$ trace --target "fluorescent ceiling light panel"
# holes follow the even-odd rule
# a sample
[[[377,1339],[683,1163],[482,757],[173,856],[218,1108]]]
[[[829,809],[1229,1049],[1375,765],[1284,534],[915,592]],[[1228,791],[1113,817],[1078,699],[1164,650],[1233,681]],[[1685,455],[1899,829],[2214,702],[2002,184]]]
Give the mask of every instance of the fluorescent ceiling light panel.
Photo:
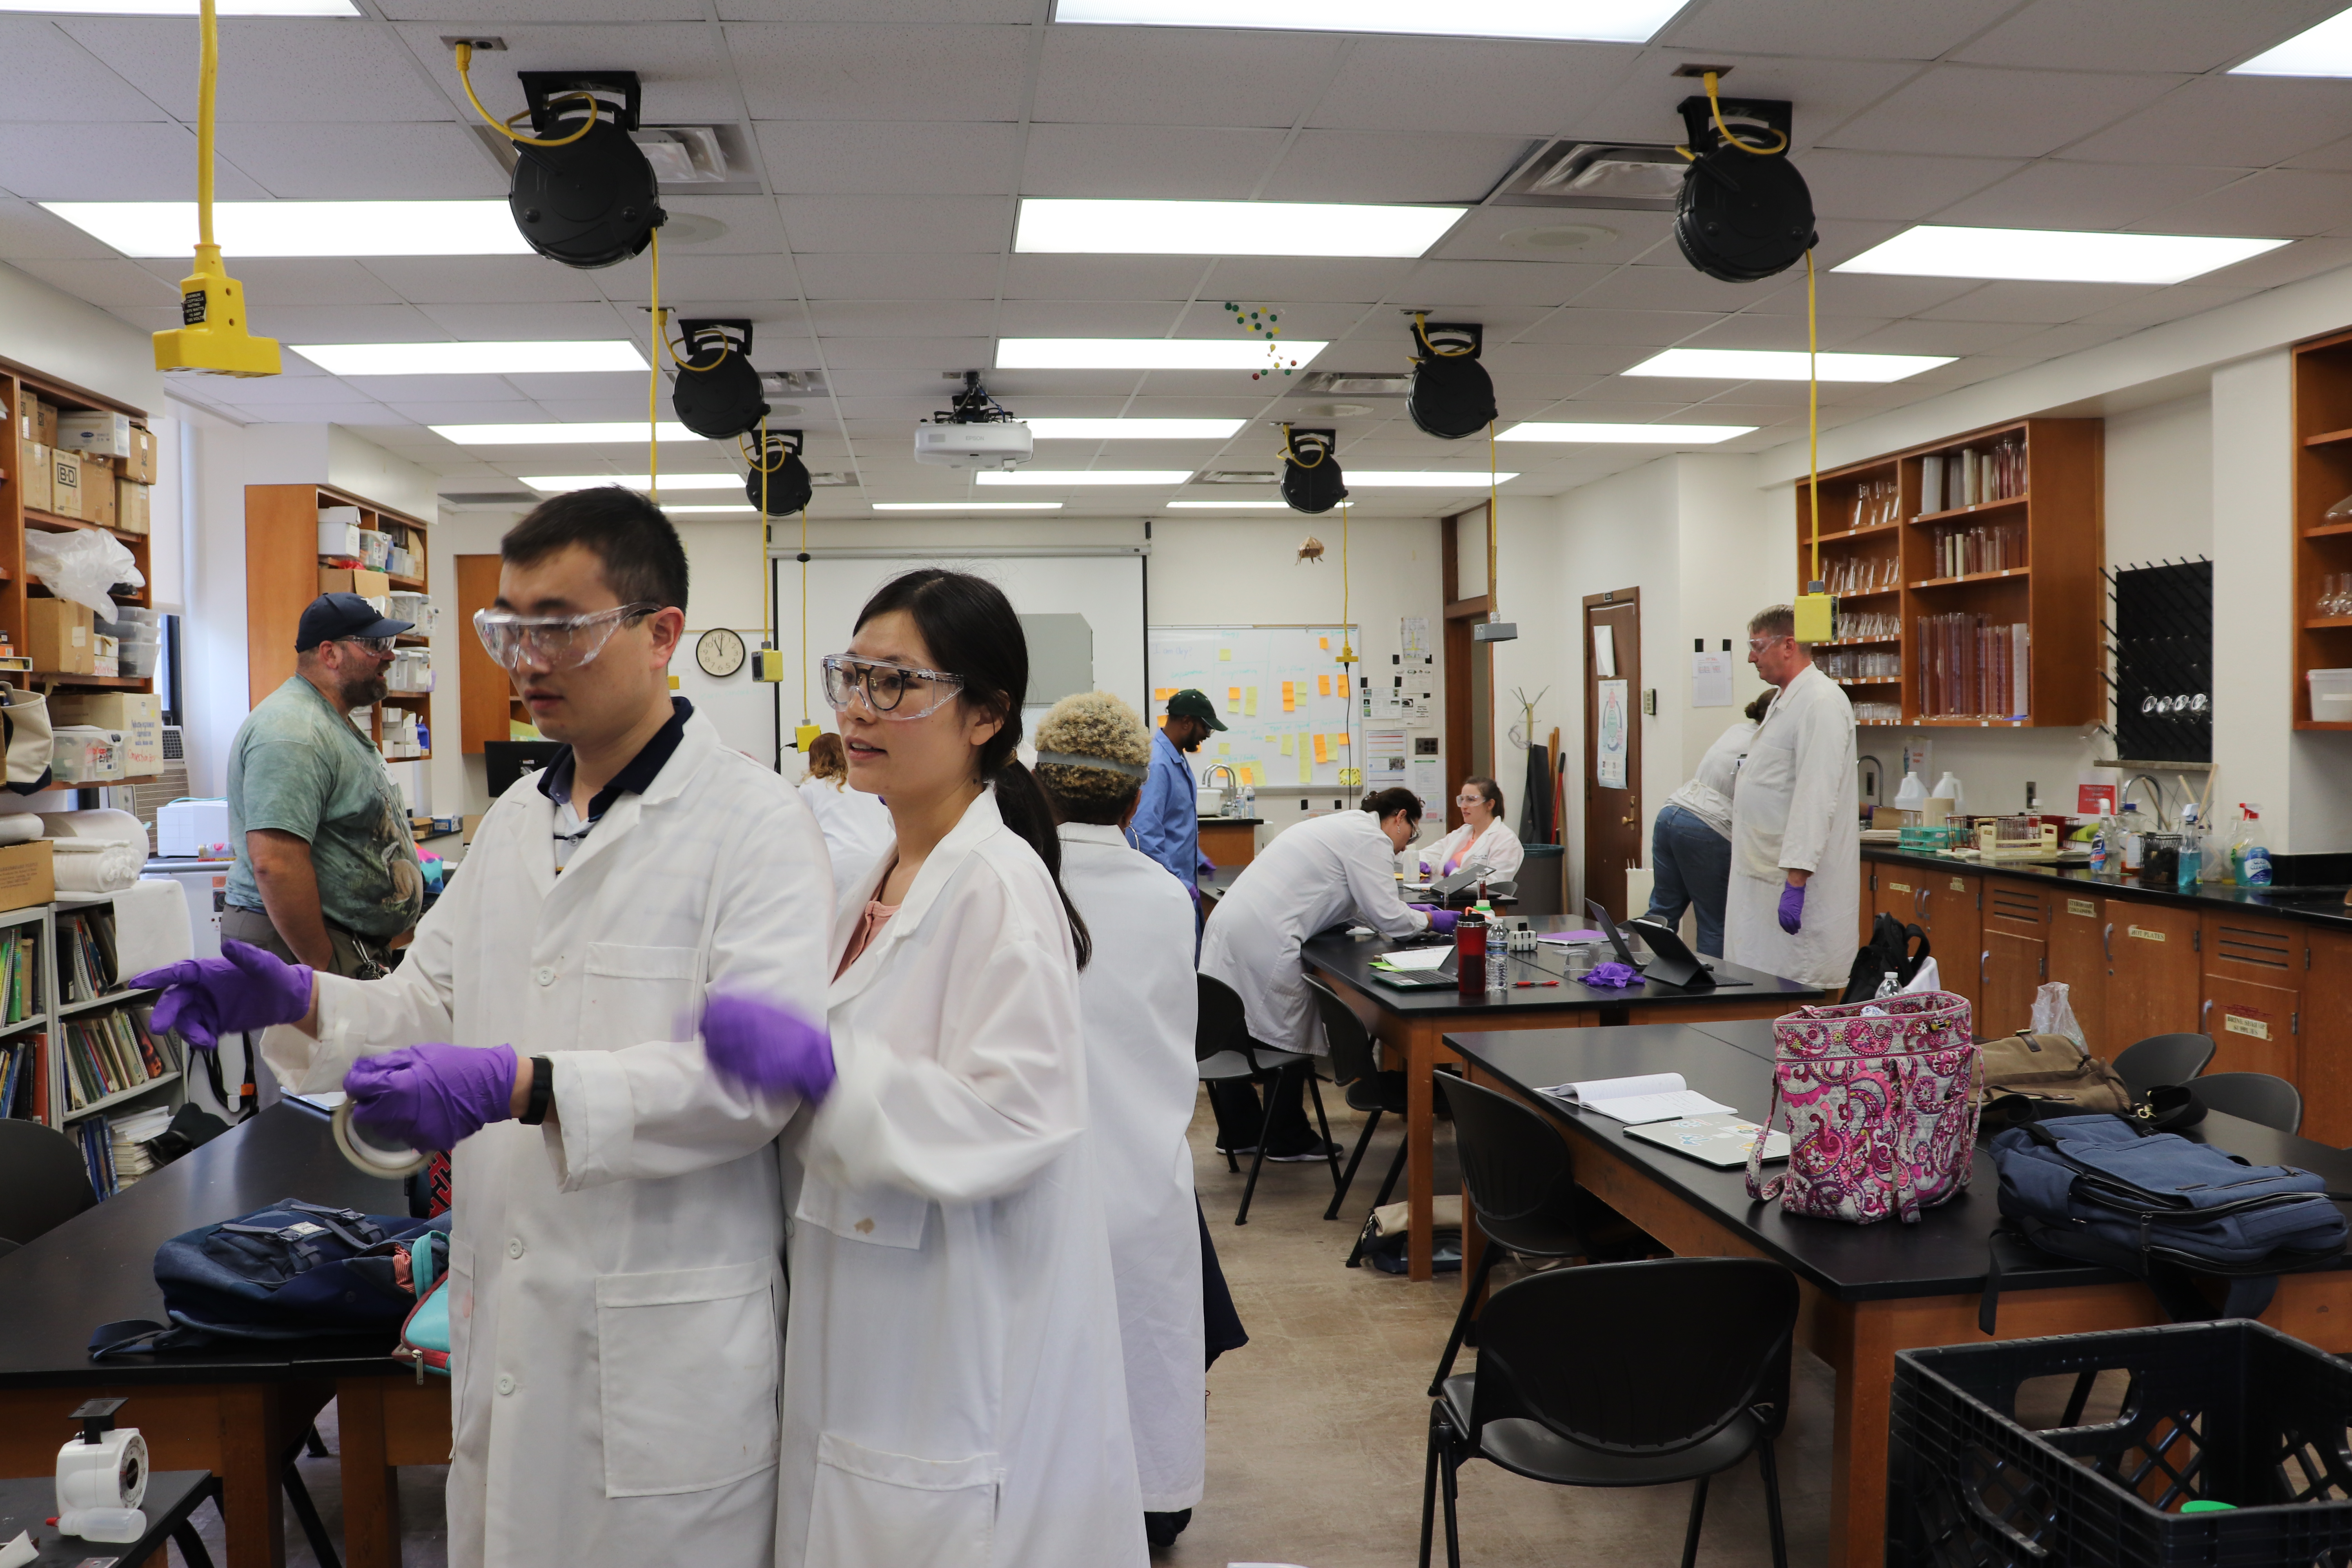
[[[996,369],[1160,370],[1263,370],[1270,362],[1265,340],[1236,338],[1227,339],[1003,338],[999,341]],[[1328,345],[1323,342],[1282,340],[1284,359],[1295,359],[1303,366]]]
[[[612,372],[646,373],[650,367],[635,344],[619,341],[528,341],[499,342],[436,342],[289,345],[298,353],[332,374],[342,376],[557,374]]]
[[[1073,487],[1166,485],[1181,484],[1192,477],[1192,470],[1039,470],[1024,468],[1010,470],[980,470],[973,476],[981,485],[1045,487]]]
[[[1489,477],[1470,472],[1406,471],[1370,471],[1343,468],[1343,481],[1349,488],[1415,488],[1461,489],[1487,487]],[[1491,476],[1494,483],[1508,482],[1519,477],[1516,471],[1497,471]]]
[[[1803,351],[1669,349],[1621,374],[1630,376],[1666,376],[1693,379],[1807,381],[1809,355]],[[1819,379],[1827,382],[1892,383],[1952,362],[1951,356],[1823,353],[1817,356]]]
[[[616,486],[643,492],[654,489],[653,476],[642,475],[582,474],[577,475],[523,477],[521,482],[543,493],[562,493],[586,489]],[[663,490],[706,490],[741,489],[745,477],[739,474],[685,474],[659,475],[659,488]]]
[[[881,511],[1029,511],[1061,510],[1065,503],[1057,501],[1013,502],[1010,501],[966,501],[950,502],[870,503],[871,510]]]
[[[435,425],[427,427],[434,433],[460,446],[476,447],[634,443],[645,441],[648,426],[643,421],[627,422]],[[663,442],[698,441],[706,439],[677,422],[661,422],[656,426],[656,439]]]
[[[1753,432],[1756,426],[1655,424],[1620,424],[1569,422],[1523,422],[1500,432],[1496,438],[1502,441],[1692,446],[1710,445]]]
[[[1023,197],[1013,247],[1018,252],[1417,258],[1447,232],[1465,209],[1453,207],[1336,204]]]
[[[2352,76],[2352,10],[2343,11],[2232,68],[2231,74],[2330,77]]]
[[[2178,283],[2282,247],[2286,239],[1972,227],[1918,225],[1832,268],[1835,272],[1930,277],[2152,285]]]
[[[84,16],[198,16],[200,10],[199,0],[0,0],[0,13]],[[348,0],[219,0],[215,13],[222,17],[246,16],[279,17],[353,16],[362,14]]]
[[[1684,0],[1483,0],[1436,8],[1417,0],[1060,0],[1053,19],[1063,24],[1107,24],[1641,43],[1648,40],[1683,7]]]
[[[1139,440],[1228,439],[1246,423],[1241,419],[1202,418],[1032,418],[1025,420],[1035,439]]]
[[[1176,500],[1165,503],[1171,509],[1232,510],[1289,510],[1287,502],[1277,500],[1235,500],[1228,501]]]
[[[215,237],[230,261],[252,258],[369,257],[530,254],[504,200],[421,200],[417,201],[250,201],[215,204]],[[163,258],[191,257],[198,228],[194,202],[41,202],[42,207],[130,257]]]

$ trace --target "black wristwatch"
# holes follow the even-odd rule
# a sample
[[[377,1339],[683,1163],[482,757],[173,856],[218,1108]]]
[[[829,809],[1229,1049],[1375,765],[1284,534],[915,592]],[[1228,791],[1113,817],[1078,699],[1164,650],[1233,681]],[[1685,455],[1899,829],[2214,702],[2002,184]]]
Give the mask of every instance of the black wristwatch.
[[[551,1062],[546,1056],[530,1058],[531,1081],[525,1109],[518,1120],[521,1124],[537,1126],[543,1123],[551,1106],[553,1087]]]

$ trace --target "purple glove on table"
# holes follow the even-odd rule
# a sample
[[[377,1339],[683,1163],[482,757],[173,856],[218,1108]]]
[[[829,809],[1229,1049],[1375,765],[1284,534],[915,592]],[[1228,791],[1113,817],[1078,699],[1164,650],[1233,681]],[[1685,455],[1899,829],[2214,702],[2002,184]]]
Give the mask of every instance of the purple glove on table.
[[[1590,986],[1604,988],[1622,988],[1643,982],[1643,977],[1629,964],[1612,961],[1599,964],[1585,974],[1577,977],[1580,983]]]
[[[343,1086],[352,1103],[352,1120],[381,1140],[419,1150],[449,1150],[485,1125],[510,1119],[518,1058],[510,1044],[486,1048],[436,1043],[414,1046],[355,1061],[346,1072]]]
[[[709,1000],[701,1025],[707,1059],[722,1079],[768,1092],[790,1091],[814,1105],[823,1100],[834,1084],[837,1072],[827,1030],[790,1009],[747,996],[719,994]]]
[[[191,959],[137,974],[129,982],[132,987],[165,987],[150,1021],[151,1029],[177,1031],[189,1044],[205,1050],[216,1049],[218,1036],[300,1021],[310,1009],[314,973],[306,965],[289,964],[262,948],[226,940],[220,958]]]
[[[1433,908],[1427,911],[1432,929],[1443,934],[1454,934],[1459,921],[1459,912],[1440,908]]]
[[[1795,934],[1800,931],[1805,895],[1805,885],[1790,884],[1785,886],[1779,900],[1777,913],[1778,922],[1785,933]]]

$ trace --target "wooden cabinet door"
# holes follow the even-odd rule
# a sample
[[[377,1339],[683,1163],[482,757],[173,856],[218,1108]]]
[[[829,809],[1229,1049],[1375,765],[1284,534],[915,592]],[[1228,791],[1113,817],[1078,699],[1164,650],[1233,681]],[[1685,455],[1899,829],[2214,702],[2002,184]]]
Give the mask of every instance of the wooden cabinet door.
[[[1925,873],[1916,868],[1899,865],[1877,867],[1873,878],[1872,907],[1874,913],[1887,913],[1903,924],[1917,923],[1920,918],[1919,908],[1920,892]]]
[[[2110,899],[2105,904],[2109,962],[2105,1010],[2110,1058],[2137,1041],[2158,1034],[2198,1031],[2202,977],[2198,954],[2200,923],[2197,910]]]
[[[2203,1029],[2213,1037],[2217,1052],[2205,1072],[2264,1072],[2300,1084],[2297,1047],[2302,999],[2301,991],[2210,973],[2204,976]]]
[[[2105,1006],[2108,963],[2104,934],[2107,927],[2105,900],[2085,897],[2063,886],[2053,889],[2048,900],[2047,979],[2069,985],[2069,1000],[2091,1052],[2111,1061],[2120,1045],[2108,1037]]]
[[[2297,1080],[2305,1100],[2304,1135],[2337,1147],[2352,1144],[2352,934],[2314,927],[2305,932],[2306,970],[2298,1034],[2300,1073]]]
[[[2047,963],[2047,943],[2041,938],[2021,936],[2003,929],[1987,927],[1981,938],[1984,977],[1975,1016],[1976,1032],[1984,1038],[2011,1034],[2031,1026],[2032,1005]]]
[[[1979,875],[1957,873],[1939,868],[1918,875],[1920,915],[1915,917],[1927,932],[1945,990],[1967,997],[1973,1011],[1980,1011],[1981,976],[1989,961],[1981,942],[1979,891],[1983,879]],[[1979,1037],[1986,1031],[1980,1023],[1976,1029]]]

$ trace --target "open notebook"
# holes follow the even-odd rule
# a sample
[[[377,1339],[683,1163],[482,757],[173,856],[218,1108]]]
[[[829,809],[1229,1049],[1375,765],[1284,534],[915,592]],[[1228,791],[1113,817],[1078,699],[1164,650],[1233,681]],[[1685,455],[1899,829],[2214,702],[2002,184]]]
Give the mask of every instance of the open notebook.
[[[1758,1134],[1762,1131],[1761,1126],[1732,1113],[1680,1118],[1629,1127],[1626,1135],[1659,1145],[1670,1151],[1718,1168],[1745,1166]],[[1775,1130],[1768,1137],[1762,1157],[1765,1162],[1788,1160],[1791,1147],[1788,1132]]]
[[[1735,1110],[1688,1088],[1683,1076],[1675,1072],[1561,1084],[1541,1091],[1581,1109],[1597,1112],[1630,1125],[1713,1113],[1728,1113]]]

